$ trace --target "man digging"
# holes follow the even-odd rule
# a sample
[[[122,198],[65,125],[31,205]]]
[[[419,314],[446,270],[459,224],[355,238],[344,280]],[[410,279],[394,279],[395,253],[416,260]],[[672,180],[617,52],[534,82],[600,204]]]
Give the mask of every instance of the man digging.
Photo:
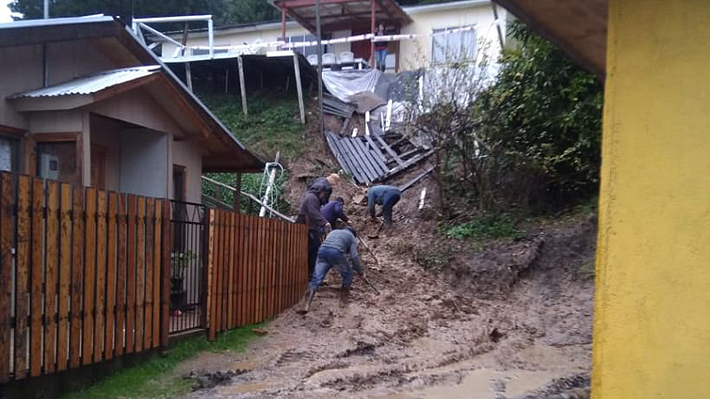
[[[350,287],[352,283],[352,274],[351,267],[346,257],[346,253],[348,253],[352,263],[352,267],[359,276],[364,277],[364,271],[361,265],[357,250],[357,233],[353,227],[347,226],[345,229],[333,230],[326,238],[319,248],[316,263],[315,270],[309,284],[306,294],[304,311],[308,312],[312,301],[318,288],[325,278],[331,267],[335,266],[340,273],[343,281],[340,293],[340,304],[343,308],[348,302]]]

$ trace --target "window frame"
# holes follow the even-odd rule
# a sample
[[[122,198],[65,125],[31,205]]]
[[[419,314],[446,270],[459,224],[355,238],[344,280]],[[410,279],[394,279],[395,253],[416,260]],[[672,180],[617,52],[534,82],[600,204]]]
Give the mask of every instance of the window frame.
[[[475,24],[469,24],[450,27],[432,29],[431,44],[431,65],[446,65],[456,63],[466,63],[475,62],[478,54],[477,30]],[[458,35],[458,49],[455,49],[456,56],[452,59],[451,54],[455,52],[451,50],[455,47],[449,42],[453,37],[451,33],[436,35],[437,33],[453,31],[465,28],[470,28],[470,29],[454,33]],[[473,35],[473,52],[469,55],[462,52],[465,37],[468,33]],[[443,40],[443,50],[440,44],[437,44],[437,39]]]

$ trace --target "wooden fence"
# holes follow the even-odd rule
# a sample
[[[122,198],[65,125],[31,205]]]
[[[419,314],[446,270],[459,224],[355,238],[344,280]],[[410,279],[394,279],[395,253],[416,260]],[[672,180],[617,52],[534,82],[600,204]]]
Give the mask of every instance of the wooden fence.
[[[274,219],[266,219],[223,210],[209,210],[209,236],[207,252],[208,260],[208,308],[209,337],[213,339],[218,332],[266,320],[298,302],[303,294],[307,281],[307,231],[305,225],[285,223]]]
[[[169,201],[75,186],[22,175],[0,173],[0,383],[57,372],[159,347],[167,347],[170,318],[171,207]],[[208,293],[205,311],[211,339],[219,331],[264,320],[297,302],[306,283],[306,226],[241,215],[232,212],[210,210],[205,273],[208,279]]]

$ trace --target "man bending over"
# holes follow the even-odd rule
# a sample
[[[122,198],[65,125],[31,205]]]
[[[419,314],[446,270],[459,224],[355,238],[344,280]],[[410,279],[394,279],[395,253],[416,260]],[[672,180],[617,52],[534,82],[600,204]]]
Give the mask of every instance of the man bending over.
[[[340,293],[340,300],[341,306],[345,306],[348,301],[350,288],[353,278],[350,264],[346,257],[348,253],[352,262],[352,267],[358,275],[364,276],[364,274],[357,251],[357,245],[358,241],[356,237],[357,233],[353,227],[349,226],[344,229],[334,230],[329,234],[319,248],[314,274],[310,281],[305,300],[305,311],[308,312],[312,301],[318,288],[325,278],[331,267],[335,266],[342,276],[342,285]]]

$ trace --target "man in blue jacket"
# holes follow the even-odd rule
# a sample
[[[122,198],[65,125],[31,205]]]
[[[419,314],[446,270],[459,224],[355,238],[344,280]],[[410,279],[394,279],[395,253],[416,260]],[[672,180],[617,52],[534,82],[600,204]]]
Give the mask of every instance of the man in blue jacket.
[[[335,266],[342,276],[342,285],[340,293],[340,298],[341,306],[347,304],[351,284],[353,278],[350,264],[346,257],[346,253],[350,257],[352,264],[352,268],[359,276],[364,276],[364,271],[361,265],[357,249],[358,239],[356,238],[357,234],[353,227],[349,226],[344,229],[334,230],[329,234],[319,248],[315,271],[310,281],[305,300],[305,311],[308,312],[312,301],[318,288],[322,283],[330,269]]]
[[[348,219],[345,213],[344,208],[344,200],[341,196],[332,201],[329,202],[321,208],[321,214],[330,224],[334,229],[337,225],[336,223],[338,219],[343,220],[344,223],[348,223]]]
[[[375,212],[375,205],[382,205],[382,214],[387,225],[391,226],[393,222],[392,219],[392,212],[394,205],[401,199],[401,191],[396,187],[385,185],[378,185],[369,188],[367,194],[368,201],[367,202],[368,210],[370,215],[373,219],[376,217]]]

